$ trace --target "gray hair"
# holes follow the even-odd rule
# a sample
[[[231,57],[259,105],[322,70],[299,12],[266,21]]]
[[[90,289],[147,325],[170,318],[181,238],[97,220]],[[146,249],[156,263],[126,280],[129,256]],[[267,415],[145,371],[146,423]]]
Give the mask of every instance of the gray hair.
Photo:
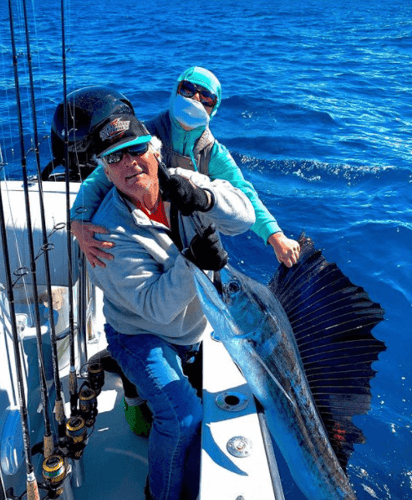
[[[158,153],[159,157],[159,161],[162,161],[161,148],[162,150],[162,143],[160,139],[156,136],[152,136],[152,138],[150,142],[149,143],[149,150],[153,153]]]
[[[149,142],[149,151],[154,154],[158,153],[158,160],[162,162],[162,157],[161,152],[162,144],[161,140],[157,137],[156,136],[152,136],[151,140]],[[94,158],[98,165],[101,165],[105,169],[108,165],[104,157],[98,159],[95,155]]]

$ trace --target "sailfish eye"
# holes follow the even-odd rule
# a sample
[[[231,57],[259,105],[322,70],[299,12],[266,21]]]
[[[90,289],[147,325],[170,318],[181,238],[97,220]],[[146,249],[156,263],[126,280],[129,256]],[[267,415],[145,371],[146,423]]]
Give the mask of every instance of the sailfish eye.
[[[236,281],[232,281],[228,283],[227,288],[229,293],[234,294],[239,292],[241,288],[239,282]]]

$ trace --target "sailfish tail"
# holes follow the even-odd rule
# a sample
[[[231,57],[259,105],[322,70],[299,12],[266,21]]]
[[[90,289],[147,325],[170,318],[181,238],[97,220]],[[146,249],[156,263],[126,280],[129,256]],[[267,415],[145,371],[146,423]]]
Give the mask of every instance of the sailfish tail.
[[[383,319],[384,311],[380,305],[372,301],[366,291],[361,287],[354,285],[335,264],[327,262],[320,251],[315,249],[311,239],[303,235],[300,239],[301,253],[298,263],[290,269],[282,264],[268,286],[281,303],[287,314],[294,332],[310,388],[320,416],[325,426],[332,446],[344,471],[354,448],[354,443],[363,443],[365,439],[363,433],[352,421],[353,416],[366,413],[370,408],[371,399],[370,380],[377,374],[370,366],[386,348],[385,344],[373,336],[372,329]]]

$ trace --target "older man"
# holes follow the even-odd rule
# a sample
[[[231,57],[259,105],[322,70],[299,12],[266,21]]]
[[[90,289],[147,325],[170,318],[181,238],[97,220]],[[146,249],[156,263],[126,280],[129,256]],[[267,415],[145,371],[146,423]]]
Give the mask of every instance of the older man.
[[[189,452],[198,450],[199,430],[202,414],[201,401],[181,368],[196,352],[203,335],[210,327],[202,312],[191,273],[185,263],[187,257],[204,270],[219,270],[228,261],[216,231],[209,225],[213,224],[222,233],[233,235],[246,231],[255,221],[254,210],[246,195],[226,181],[218,180],[212,181],[201,173],[176,168],[168,171],[173,175],[159,187],[158,169],[161,145],[133,115],[115,115],[107,118],[96,130],[94,140],[98,161],[114,185],[93,217],[92,223],[105,226],[109,234],[97,235],[115,244],[112,250],[114,257],[105,268],[97,266],[90,269],[92,280],[104,291],[104,313],[107,320],[106,333],[109,349],[129,380],[136,385],[140,396],[146,400],[153,414],[153,425],[149,440],[149,472],[145,497],[160,500],[178,500],[182,498],[196,498],[199,477],[193,473],[187,482],[184,475]],[[195,217],[206,229],[197,234],[194,222]],[[200,460],[198,455],[192,463]]]

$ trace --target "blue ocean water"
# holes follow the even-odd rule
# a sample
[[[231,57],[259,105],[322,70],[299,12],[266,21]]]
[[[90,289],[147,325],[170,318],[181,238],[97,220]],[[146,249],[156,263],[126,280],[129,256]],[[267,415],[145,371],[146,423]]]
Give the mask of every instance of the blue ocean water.
[[[386,321],[377,326],[373,333],[389,347],[374,366],[378,373],[372,384],[372,410],[356,420],[368,440],[365,445],[357,445],[347,472],[360,500],[381,499],[404,500],[412,498],[412,401],[412,336],[411,323],[412,291],[412,130],[412,3],[408,0],[333,0],[254,0],[215,0],[187,3],[174,0],[130,1],[69,0],[65,5],[67,83],[68,91],[89,85],[106,84],[126,94],[143,120],[166,108],[174,81],[182,71],[193,64],[206,67],[215,73],[223,85],[223,103],[210,126],[216,138],[229,148],[247,179],[251,180],[287,235],[296,237],[303,231],[310,235],[329,261],[335,261],[353,282],[364,287],[386,310]],[[60,5],[52,0],[32,0],[28,5],[39,136],[48,136],[55,106],[63,99]],[[0,143],[5,175],[21,178],[19,142],[7,2],[0,0]],[[225,241],[233,264],[260,281],[268,281],[278,264],[272,253],[253,233]],[[28,76],[21,1],[12,0],[26,149],[31,147],[32,127],[30,113]],[[286,500],[304,500],[281,464]],[[40,145],[44,166],[51,158],[48,138]],[[29,170],[34,172],[33,154],[28,155]]]

